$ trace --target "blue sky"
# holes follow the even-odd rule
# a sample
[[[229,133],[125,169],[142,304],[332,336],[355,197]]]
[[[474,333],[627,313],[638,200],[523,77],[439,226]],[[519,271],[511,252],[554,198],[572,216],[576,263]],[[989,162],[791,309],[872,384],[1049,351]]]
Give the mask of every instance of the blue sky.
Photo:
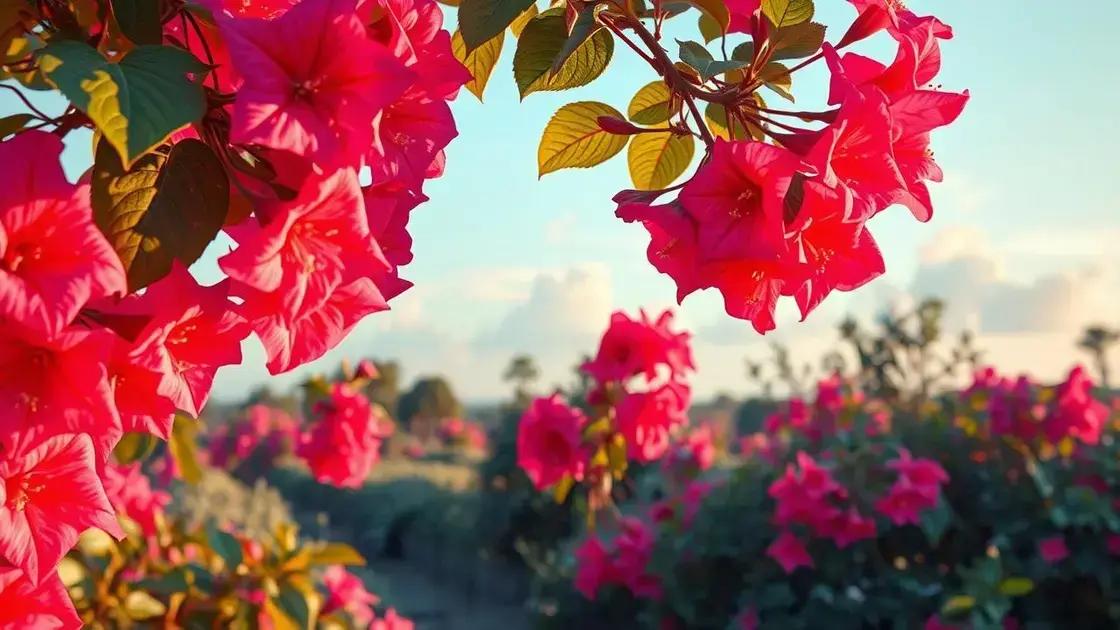
[[[933,190],[936,209],[932,223],[918,224],[903,207],[884,212],[870,223],[890,269],[887,275],[854,295],[834,296],[802,325],[791,308],[782,309],[777,339],[792,345],[797,355],[812,361],[832,342],[835,322],[848,311],[865,315],[913,296],[937,293],[952,299],[951,323],[978,329],[993,361],[1050,378],[1077,357],[1071,343],[1079,327],[1094,319],[1120,325],[1120,200],[1115,103],[1120,101],[1112,30],[1120,20],[1120,2],[1094,0],[1079,8],[1041,0],[916,0],[908,5],[918,13],[934,13],[955,28],[956,38],[943,44],[943,69],[937,80],[947,90],[970,90],[972,98],[960,121],[934,135],[934,151],[947,179]],[[409,375],[444,372],[466,398],[492,398],[504,392],[498,373],[514,351],[536,354],[549,383],[562,380],[580,352],[591,351],[611,309],[671,306],[674,286],[645,262],[645,231],[614,219],[610,196],[629,185],[624,156],[591,170],[566,170],[536,179],[536,144],[548,117],[571,100],[600,100],[623,110],[635,90],[655,77],[621,45],[607,73],[586,87],[563,93],[535,93],[520,102],[510,73],[515,41],[509,36],[482,105],[465,90],[453,105],[460,135],[447,152],[447,174],[425,188],[431,200],[413,213],[414,261],[402,274],[417,286],[393,302],[393,312],[371,316],[338,348],[316,364],[274,381],[279,387],[345,357],[399,358]],[[766,342],[745,323],[726,318],[716,295],[698,294],[687,299],[680,318],[695,333],[700,372],[694,381],[700,394],[742,388],[742,357],[766,355]],[[247,365],[220,372],[215,394],[229,400],[266,379],[259,348],[253,341],[246,346]],[[834,41],[855,13],[843,0],[818,0],[817,20],[832,26]],[[805,107],[819,102],[823,68],[812,68],[795,76],[795,90]],[[212,250],[193,269],[204,280],[215,279]],[[88,141],[80,139],[67,166],[80,173]],[[873,41],[861,51],[890,60],[885,41]],[[12,111],[12,99],[0,93],[0,109]],[[696,38],[684,27],[668,35]]]

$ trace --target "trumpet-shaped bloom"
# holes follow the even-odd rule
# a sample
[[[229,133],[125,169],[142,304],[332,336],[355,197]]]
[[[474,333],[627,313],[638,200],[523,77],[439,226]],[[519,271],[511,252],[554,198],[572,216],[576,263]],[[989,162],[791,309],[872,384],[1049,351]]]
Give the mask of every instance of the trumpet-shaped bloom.
[[[557,395],[535,399],[523,415],[519,423],[517,442],[517,462],[538,490],[546,488],[560,481],[566,474],[577,480],[582,478],[586,456],[581,446],[581,430],[588,420],[580,410],[569,406]]]
[[[650,462],[661,458],[670,449],[672,428],[686,423],[690,394],[689,388],[682,383],[672,381],[656,389],[646,392],[634,392],[627,394],[617,406],[618,425],[619,430],[626,440],[629,457],[641,462]]]
[[[658,366],[666,367],[672,376],[683,376],[685,371],[694,369],[689,341],[690,335],[686,332],[677,333],[671,330],[673,315],[671,311],[665,310],[655,322],[642,310],[638,319],[632,319],[623,312],[619,311],[612,314],[609,327],[602,337],[598,351],[594,359],[582,365],[582,369],[602,383],[614,380],[625,380],[637,374],[643,374],[650,379],[656,378]]]
[[[249,328],[235,311],[233,303],[228,300],[229,281],[207,287],[200,286],[183,266],[176,263],[168,275],[150,287],[138,302],[138,307],[151,314],[151,320],[130,353],[130,358],[136,365],[158,371],[161,375],[159,393],[169,398],[176,407],[197,418],[205,404],[217,370],[223,366],[240,364],[241,358],[240,342],[249,334]],[[118,389],[128,386],[118,383]]]
[[[0,416],[0,444],[8,451],[13,434],[33,431],[48,435],[71,433],[88,433],[93,439],[99,462],[104,462],[121,434],[121,422],[113,402],[113,392],[108,381],[106,367],[114,337],[105,330],[84,330],[68,329],[52,340],[31,339],[15,334],[0,321],[0,407],[5,410]]]
[[[390,434],[382,418],[364,395],[345,384],[334,384],[329,398],[317,404],[316,411],[318,418],[308,433],[304,435],[297,449],[297,453],[307,464],[318,481],[341,487],[356,488],[362,484],[372,468],[379,460],[382,441]]]
[[[803,542],[789,531],[783,531],[771,544],[767,549],[766,554],[779,563],[787,574],[793,573],[798,567],[813,567],[814,563]]]
[[[125,276],[119,258],[93,222],[88,186],[74,186],[66,180],[59,161],[63,145],[59,136],[30,130],[0,144],[0,163],[4,170],[6,183],[0,190],[0,318],[37,334],[51,336],[58,335],[75,317],[86,302],[127,290]]]
[[[304,0],[276,19],[226,18],[219,20],[233,63],[243,81],[233,108],[230,135],[232,142],[258,144],[277,149],[292,150],[321,165],[355,165],[371,143],[374,117],[407,89],[411,75],[384,46],[370,39],[355,9],[355,0]]]
[[[14,446],[0,455],[0,556],[22,570],[32,584],[38,585],[53,573],[57,564],[86,528],[97,527],[118,538],[124,535],[95,470],[95,457],[92,443],[86,434],[66,434],[43,438],[36,431],[14,435]]]
[[[76,630],[82,627],[82,623],[74,608],[73,604],[65,586],[57,575],[51,576],[36,585],[25,576],[19,569],[9,566],[0,568],[0,627],[7,630],[28,629],[33,628],[37,630]]]

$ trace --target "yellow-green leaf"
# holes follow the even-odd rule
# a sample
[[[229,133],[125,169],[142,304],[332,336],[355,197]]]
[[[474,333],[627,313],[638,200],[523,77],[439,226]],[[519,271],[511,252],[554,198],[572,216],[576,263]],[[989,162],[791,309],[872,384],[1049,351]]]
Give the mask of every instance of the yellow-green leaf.
[[[1017,597],[1026,595],[1034,589],[1034,584],[1031,579],[1022,577],[1013,577],[1003,580],[999,585],[999,592],[1004,595],[1011,597]]]
[[[510,24],[509,28],[515,37],[520,37],[525,27],[532,18],[536,17],[539,13],[536,5],[532,4],[524,11]]]
[[[153,451],[159,439],[150,433],[128,432],[123,435],[113,450],[113,455],[117,462],[124,464],[129,464],[144,459]]]
[[[654,190],[666,188],[682,174],[692,161],[694,150],[693,136],[667,132],[663,133],[646,133],[635,136],[628,147],[628,164],[631,178],[635,188],[642,190]]]
[[[713,135],[726,140],[738,140],[750,137],[761,141],[763,137],[762,130],[752,124],[743,125],[737,118],[733,118],[729,121],[725,107],[715,103],[709,103],[705,110],[705,119]]]
[[[562,10],[552,9],[531,19],[519,37],[513,63],[514,77],[522,99],[533,92],[563,90],[588,84],[602,74],[613,54],[614,40],[610,32],[604,29],[598,31],[577,47],[556,72],[552,71],[555,60],[561,55],[569,36]]]
[[[168,447],[171,454],[178,466],[183,480],[189,484],[196,484],[202,478],[202,471],[197,458],[197,447],[194,436],[197,432],[197,421],[183,414],[176,414],[174,421],[171,438],[168,443]]]
[[[207,109],[200,80],[208,68],[186,50],[169,46],[138,46],[116,63],[111,63],[95,49],[84,43],[72,40],[58,40],[36,52],[36,57],[47,81],[56,87],[77,107],[86,113],[120,155],[127,166],[166,140],[171,133],[201,118]],[[187,74],[196,75],[193,81]]]
[[[650,83],[641,88],[630,101],[627,112],[628,118],[633,122],[645,125],[654,125],[668,120],[673,112],[670,111],[670,102],[671,92],[663,81],[658,80]]]
[[[771,37],[771,44],[773,52],[771,56],[772,60],[794,59],[806,57],[814,54],[820,49],[825,39],[826,26],[815,22],[804,22],[799,24],[784,27],[776,31]]]
[[[724,36],[724,31],[719,22],[708,13],[701,12],[698,19],[698,28],[704,39],[705,43],[709,43]]]
[[[951,616],[960,614],[971,610],[976,604],[975,598],[965,595],[958,595],[947,600],[942,607],[941,611],[943,615]]]
[[[540,176],[564,168],[585,168],[600,164],[620,152],[626,144],[630,136],[611,134],[601,129],[597,121],[600,116],[623,117],[618,111],[606,104],[590,101],[581,101],[565,105],[552,116],[543,133],[538,151],[538,167]]]
[[[771,62],[765,66],[759,76],[765,86],[772,90],[780,96],[791,102],[795,101],[794,97],[791,91],[792,87],[792,78],[788,69],[785,65],[775,62]]]
[[[160,616],[166,613],[166,607],[163,603],[144,591],[132,591],[126,596],[123,604],[125,612],[131,620],[145,620]]]
[[[762,0],[761,7],[763,13],[776,28],[786,27],[808,21],[814,16],[814,5],[812,0]]]
[[[331,542],[312,548],[309,560],[311,565],[330,565],[335,564],[351,566],[365,566],[365,558],[352,547],[343,543]]]
[[[562,504],[566,499],[575,484],[574,479],[570,474],[565,474],[558,483],[557,482],[553,489],[553,499],[558,504]]]
[[[473,79],[464,86],[482,102],[485,88],[502,51],[505,35],[504,31],[481,45],[472,51],[468,52],[460,31],[455,31],[452,40],[452,46],[454,55],[467,69],[472,75]]]
[[[721,34],[726,32],[730,21],[730,15],[724,0],[685,0],[690,4],[698,8],[706,15],[710,16],[717,25]]]

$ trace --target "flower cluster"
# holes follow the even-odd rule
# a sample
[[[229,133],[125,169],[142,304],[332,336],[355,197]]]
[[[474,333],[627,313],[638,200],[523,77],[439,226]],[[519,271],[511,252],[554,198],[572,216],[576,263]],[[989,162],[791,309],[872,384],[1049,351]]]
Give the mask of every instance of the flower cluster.
[[[790,530],[794,526],[801,526],[817,537],[831,538],[838,548],[844,548],[857,541],[875,537],[877,530],[874,520],[861,514],[857,507],[849,501],[849,492],[835,480],[829,470],[818,465],[809,454],[798,452],[795,465],[788,465],[784,474],[770,485],[769,493],[776,501],[774,524],[783,529],[766,552],[783,566],[787,573],[800,566],[813,566],[812,560],[800,539]]]
[[[663,592],[659,579],[647,570],[654,543],[654,533],[642,520],[627,517],[620,520],[619,531],[610,548],[596,536],[588,537],[575,552],[577,563],[575,586],[588,599],[594,600],[602,586],[619,585],[629,590],[635,597],[659,600]]]
[[[53,570],[82,530],[93,526],[120,537],[114,506],[150,531],[167,497],[141,482],[138,470],[110,465],[109,455],[124,433],[144,433],[167,439],[177,411],[196,418],[205,405],[218,368],[242,362],[241,341],[254,332],[265,348],[270,373],[286,371],[319,357],[338,343],[363,316],[387,308],[387,301],[410,286],[397,271],[411,260],[408,215],[423,199],[423,184],[443,171],[443,150],[457,132],[447,104],[471,76],[455,58],[435,0],[206,0],[197,6],[178,4],[155,16],[155,42],[138,42],[141,31],[109,24],[108,2],[78,18],[67,7],[26,6],[41,27],[22,35],[50,48],[26,62],[40,64],[49,84],[74,100],[67,78],[49,74],[61,65],[78,78],[89,59],[136,64],[148,53],[157,88],[188,90],[198,111],[185,118],[172,91],[148,110],[104,115],[81,100],[56,119],[30,115],[56,127],[53,133],[21,128],[0,144],[0,160],[10,181],[0,199],[0,398],[6,409],[0,424],[0,609],[17,610],[13,601],[36,589],[44,594],[24,619],[31,620],[62,591]],[[377,420],[345,403],[361,420],[342,420],[335,412],[302,446],[327,478],[349,483],[376,459]],[[101,141],[93,168],[75,186],[61,169],[62,136],[82,126],[99,128]],[[186,269],[221,229],[236,245],[218,260],[226,278],[206,287]],[[232,455],[243,458],[263,435],[259,430],[232,437]],[[199,195],[199,208],[180,218],[167,198]],[[213,178],[184,191],[161,188],[190,177]],[[204,215],[221,205],[211,232]],[[59,612],[58,624],[71,626],[69,613]]]
[[[694,368],[687,334],[672,330],[672,312],[666,311],[653,320],[643,311],[636,320],[621,312],[614,313],[594,358],[584,363],[581,369],[593,378],[594,385],[586,397],[590,414],[570,406],[558,395],[534,400],[521,419],[518,436],[518,463],[539,490],[565,480],[586,481],[602,495],[609,494],[611,478],[621,474],[629,460],[645,464],[661,459],[671,450],[674,432],[686,425],[690,393],[685,375]],[[710,464],[710,454],[705,450],[703,435],[697,435],[692,446],[701,468]]]
[[[884,262],[866,222],[891,205],[904,205],[922,222],[933,214],[926,181],[940,181],[942,174],[929,149],[930,132],[957,119],[969,95],[926,88],[940,70],[939,40],[951,38],[952,30],[934,17],[921,17],[890,0],[854,0],[860,15],[837,44],[824,43],[821,51],[792,70],[823,57],[831,75],[828,103],[835,108],[820,112],[787,112],[765,108],[751,93],[768,82],[763,69],[776,47],[770,15],[758,0],[733,5],[731,31],[748,33],[755,43],[751,71],[734,89],[736,109],[727,115],[743,127],[761,131],[757,138],[718,138],[710,145],[707,158],[675,199],[658,204],[658,199],[671,189],[649,192],[625,191],[615,197],[619,219],[641,222],[650,233],[649,263],[676,282],[678,302],[696,290],[714,288],[721,293],[728,315],[750,321],[759,333],[775,328],[774,310],[779,296],[793,296],[804,318],[833,291],[850,291],[884,273]],[[840,54],[840,49],[884,29],[897,43],[897,54],[889,66],[855,53]],[[782,114],[823,124],[816,128],[799,128],[771,119]],[[697,95],[685,95],[723,104],[722,93]],[[783,78],[792,72],[779,65]]]
[[[355,488],[360,486],[379,459],[382,442],[390,435],[391,429],[383,410],[369,401],[365,396],[346,383],[337,383],[332,386],[329,397],[314,404],[316,420],[309,430],[302,435],[295,453],[306,462],[312,473],[318,481],[342,487]]]
[[[876,510],[885,515],[896,525],[919,524],[922,512],[936,507],[941,497],[941,486],[948,483],[949,476],[939,463],[929,459],[913,458],[908,450],[900,449],[899,456],[886,464],[887,468],[895,472],[897,477],[887,494],[875,503]]]
[[[1070,371],[1065,381],[1053,387],[1042,387],[1023,374],[1014,379],[1001,375],[992,367],[983,368],[975,374],[973,384],[962,393],[962,400],[987,410],[989,430],[992,434],[1010,436],[1027,443],[1043,440],[1052,445],[1058,445],[1064,442],[1088,444],[1097,444],[1110,414],[1108,406],[1092,397],[1094,382],[1080,365]]]
[[[326,591],[326,598],[319,613],[330,618],[345,614],[354,628],[369,628],[373,630],[413,630],[414,626],[413,622],[400,616],[393,608],[389,608],[381,618],[377,618],[373,607],[381,601],[377,596],[367,590],[361,579],[340,565],[332,565],[323,572],[323,585]]]
[[[222,425],[211,432],[209,441],[208,464],[220,468],[231,468],[237,463],[243,462],[261,447],[265,450],[265,454],[269,460],[283,452],[290,452],[298,442],[300,428],[298,420],[282,410],[262,404],[254,404],[247,408],[241,417],[228,424]]]

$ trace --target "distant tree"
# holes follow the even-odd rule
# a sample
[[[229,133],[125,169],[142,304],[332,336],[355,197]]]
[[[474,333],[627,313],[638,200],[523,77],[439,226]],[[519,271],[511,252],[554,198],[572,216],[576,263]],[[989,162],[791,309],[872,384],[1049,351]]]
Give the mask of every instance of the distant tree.
[[[380,405],[395,417],[403,418],[398,409],[398,403],[400,396],[401,367],[397,361],[373,361],[378,373],[378,377],[370,382],[366,387],[365,391],[367,396],[371,401]]]
[[[1120,342],[1120,330],[1112,329],[1100,324],[1087,327],[1078,341],[1077,345],[1092,355],[1098,374],[1101,386],[1107,390],[1111,390],[1110,372],[1108,361],[1108,355],[1113,346]]]
[[[513,357],[503,376],[504,381],[515,383],[515,397],[518,403],[526,402],[531,398],[530,385],[540,377],[540,372],[532,356],[522,354]]]
[[[463,412],[463,408],[446,379],[440,376],[419,378],[410,390],[400,397],[397,404],[398,420],[408,426],[410,430],[425,438],[434,433],[439,421],[444,418],[461,416]]]

